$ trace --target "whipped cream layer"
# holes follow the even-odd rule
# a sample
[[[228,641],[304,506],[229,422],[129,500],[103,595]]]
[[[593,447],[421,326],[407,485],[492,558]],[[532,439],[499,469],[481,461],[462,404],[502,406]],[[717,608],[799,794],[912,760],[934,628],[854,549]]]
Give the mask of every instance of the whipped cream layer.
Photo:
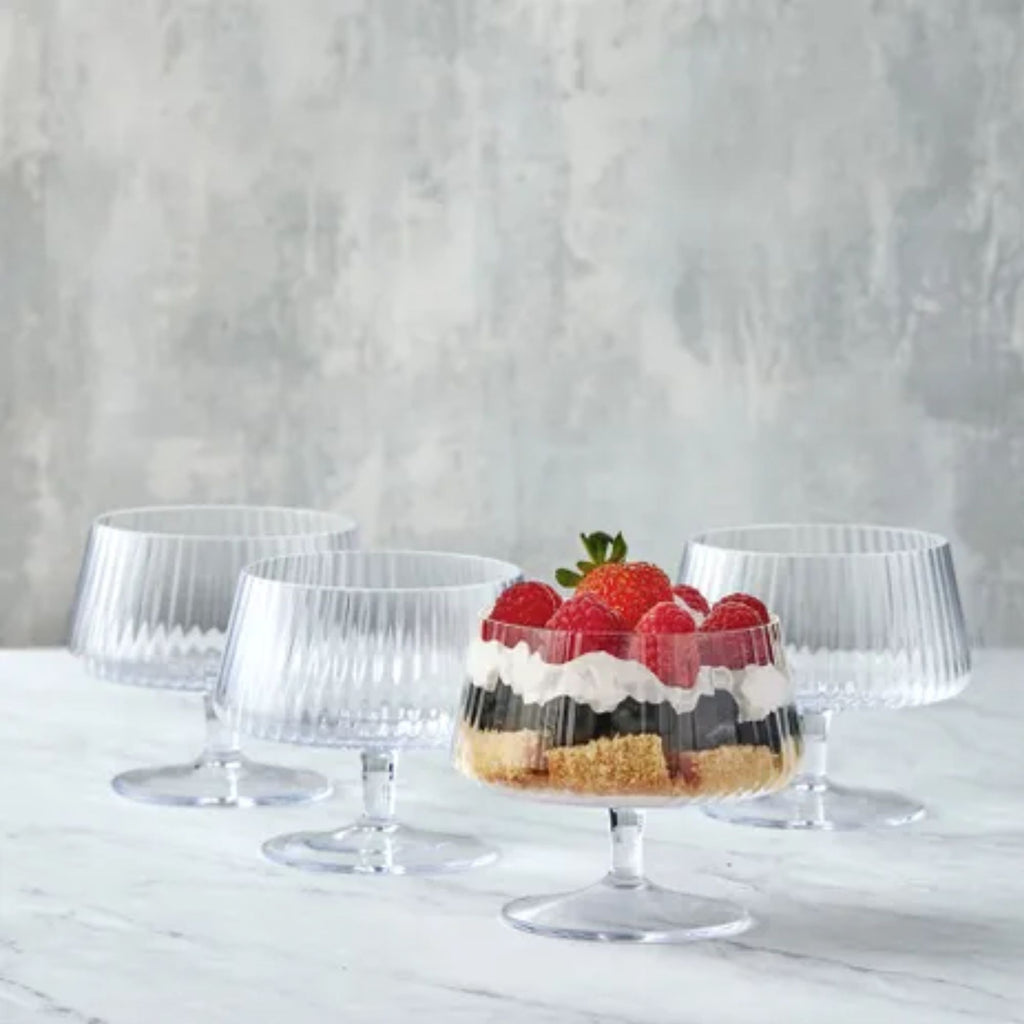
[[[597,713],[611,712],[626,698],[649,704],[669,703],[678,714],[693,712],[701,696],[711,696],[717,691],[728,691],[737,702],[741,721],[756,721],[794,701],[790,680],[774,666],[753,665],[737,670],[721,667],[702,666],[691,689],[666,685],[642,663],[618,658],[604,651],[589,652],[563,664],[548,664],[523,641],[510,649],[499,641],[478,639],[470,647],[467,668],[474,685],[486,691],[494,691],[500,679],[528,704],[542,704],[563,696],[588,705]]]

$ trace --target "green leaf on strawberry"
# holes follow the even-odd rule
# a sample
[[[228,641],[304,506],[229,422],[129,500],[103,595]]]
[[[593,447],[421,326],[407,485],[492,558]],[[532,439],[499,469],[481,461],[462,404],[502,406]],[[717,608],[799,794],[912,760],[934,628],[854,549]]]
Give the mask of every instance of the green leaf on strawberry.
[[[561,585],[570,588],[575,588],[593,570],[602,565],[624,562],[628,551],[628,547],[621,532],[617,532],[614,536],[604,531],[597,531],[590,534],[581,533],[580,538],[588,558],[577,562],[578,572],[563,568],[558,569],[555,574],[556,581]]]
[[[625,560],[628,548],[621,532],[617,532],[612,542],[611,554],[608,561],[615,562],[621,562]]]

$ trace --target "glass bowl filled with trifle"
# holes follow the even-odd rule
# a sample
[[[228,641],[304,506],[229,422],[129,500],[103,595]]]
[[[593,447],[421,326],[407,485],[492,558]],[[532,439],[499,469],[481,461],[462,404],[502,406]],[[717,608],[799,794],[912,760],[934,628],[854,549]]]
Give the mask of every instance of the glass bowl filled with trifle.
[[[750,925],[748,914],[729,903],[662,890],[642,876],[640,836],[643,808],[757,796],[784,787],[794,776],[801,752],[800,725],[784,655],[780,623],[753,594],[732,594],[711,605],[692,586],[673,586],[668,575],[652,563],[627,560],[627,545],[620,534],[581,534],[586,554],[574,570],[558,569],[555,580],[569,592],[565,596],[544,581],[526,581],[504,591],[482,622],[479,636],[470,647],[452,760],[463,774],[497,789],[544,800],[605,806],[611,810],[613,866],[603,882],[574,894],[516,900],[503,911],[510,923],[527,930],[570,937],[634,941],[673,941],[737,933]]]

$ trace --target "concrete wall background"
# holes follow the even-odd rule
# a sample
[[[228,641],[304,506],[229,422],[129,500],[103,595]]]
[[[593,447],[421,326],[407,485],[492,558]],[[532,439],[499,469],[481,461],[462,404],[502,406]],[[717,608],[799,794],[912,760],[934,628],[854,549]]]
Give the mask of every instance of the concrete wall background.
[[[1019,300],[1024,263],[1024,17],[1021,2],[952,0],[560,0],[0,0],[0,644],[58,642],[89,517],[108,506],[186,500],[305,502],[353,511],[373,542],[492,550],[544,573],[571,554],[579,528],[624,528],[639,553],[674,564],[684,535],[701,526],[759,519],[850,518],[923,525],[952,535],[973,628],[985,641],[1024,641],[1024,324]]]

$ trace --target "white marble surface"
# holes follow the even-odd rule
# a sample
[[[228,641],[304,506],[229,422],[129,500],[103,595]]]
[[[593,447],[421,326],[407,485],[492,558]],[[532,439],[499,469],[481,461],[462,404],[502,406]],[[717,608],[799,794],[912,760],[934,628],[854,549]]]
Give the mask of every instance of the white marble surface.
[[[316,808],[235,812],[153,809],[115,798],[107,782],[118,768],[179,759],[199,742],[200,711],[188,697],[136,691],[87,680],[64,651],[0,652],[0,1023],[5,1024],[303,1024],[411,1021],[730,1024],[792,1022],[939,1024],[968,1021],[1024,1021],[1024,652],[989,652],[980,656],[974,685],[961,700],[931,709],[849,717],[837,730],[833,767],[845,781],[897,787],[926,799],[933,813],[920,825],[884,834],[780,835],[711,822],[695,811],[659,811],[649,815],[648,869],[662,883],[742,899],[752,907],[762,924],[738,940],[685,947],[606,947],[541,939],[517,933],[500,922],[497,908],[512,895],[557,890],[595,880],[605,867],[605,815],[592,810],[536,805],[491,795],[453,776],[439,756],[409,756],[403,810],[410,821],[473,830],[501,844],[505,859],[492,869],[440,880],[319,877],[279,868],[260,859],[259,841],[283,829],[341,824],[358,810],[355,755],[272,748],[279,760],[320,766],[338,777],[339,796]]]

